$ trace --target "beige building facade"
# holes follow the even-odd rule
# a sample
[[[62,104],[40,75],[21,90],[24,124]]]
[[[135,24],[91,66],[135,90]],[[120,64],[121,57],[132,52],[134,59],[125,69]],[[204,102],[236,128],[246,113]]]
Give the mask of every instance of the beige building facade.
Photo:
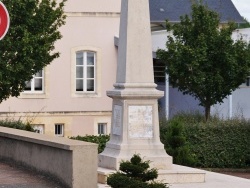
[[[66,24],[59,29],[64,37],[55,44],[56,50],[60,52],[60,57],[56,59],[48,66],[36,74],[30,82],[27,82],[27,87],[18,98],[10,98],[0,104],[0,119],[20,119],[24,122],[28,122],[33,125],[37,131],[43,134],[70,137],[68,136],[110,134],[112,107],[112,99],[107,96],[105,92],[114,89],[113,85],[116,81],[116,73],[118,53],[120,15],[121,5],[121,0],[68,0],[65,6]],[[149,0],[151,24],[152,36],[153,43],[152,50],[153,52],[165,45],[166,38],[166,31],[157,31],[164,30],[165,19],[168,18],[170,22],[174,23],[178,22],[179,16],[187,13],[190,8],[190,1],[183,1],[181,6],[179,1],[171,0]],[[171,97],[171,87],[163,87],[167,83],[163,74],[163,83],[161,90],[165,90],[165,96],[162,100],[162,108],[169,109],[174,106],[178,111],[187,110],[183,107],[197,106],[197,102],[189,97],[188,100],[189,106],[182,99],[186,99],[180,92],[175,92]],[[218,11],[221,16],[221,24],[226,23],[227,19],[240,23],[242,19],[230,0],[225,0],[223,6],[219,6],[218,1],[206,1],[211,8],[218,7]],[[169,98],[172,98],[168,104],[168,92],[165,88],[170,88]],[[177,11],[172,11],[177,5],[180,9]]]
[[[22,121],[31,123],[40,133],[67,137],[81,135],[88,135],[104,133],[109,133],[111,121],[112,100],[106,96],[106,91],[112,89],[115,82],[115,73],[117,62],[117,48],[114,44],[114,36],[119,36],[119,25],[121,0],[107,0],[103,1],[97,0],[86,1],[78,0],[66,1],[65,12],[67,16],[65,25],[60,28],[63,38],[56,43],[56,50],[60,52],[60,57],[55,60],[48,66],[34,76],[30,83],[27,83],[27,89],[17,98],[11,98],[1,103],[0,113],[1,119],[21,119]]]

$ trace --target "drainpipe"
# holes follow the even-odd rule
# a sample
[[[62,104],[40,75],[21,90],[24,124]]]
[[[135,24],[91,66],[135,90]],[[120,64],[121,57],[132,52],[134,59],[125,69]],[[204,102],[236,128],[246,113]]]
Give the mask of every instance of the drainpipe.
[[[233,94],[229,95],[229,118],[231,119],[233,114],[232,113],[232,95]]]
[[[165,74],[165,114],[167,121],[169,118],[169,76],[166,72]]]

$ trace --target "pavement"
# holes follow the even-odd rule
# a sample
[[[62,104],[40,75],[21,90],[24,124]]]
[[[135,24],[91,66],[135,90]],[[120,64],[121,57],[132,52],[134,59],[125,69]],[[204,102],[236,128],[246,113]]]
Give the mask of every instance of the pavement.
[[[169,187],[172,188],[250,188],[250,179],[247,179],[223,174],[211,172],[206,171],[206,176],[205,183],[197,183],[179,184],[173,184]]]
[[[217,173],[206,171],[206,175],[205,182],[203,183],[194,183],[176,184],[170,184],[169,188],[250,188],[250,179],[242,178],[229,175],[228,175]],[[99,183],[98,188],[108,188],[109,186],[101,184],[100,185]]]
[[[0,162],[0,188],[61,188],[60,184],[59,184],[55,181],[54,181],[49,177],[39,174],[33,172],[29,170],[22,167],[18,166],[15,164],[6,163]]]
[[[11,164],[0,162],[0,188],[62,188],[59,183],[55,181],[49,177],[39,174],[33,172],[27,169]],[[250,179],[243,178],[217,173],[206,171],[206,179],[205,183],[197,183],[175,184],[171,184],[169,188],[250,188]],[[106,188],[109,186],[101,184],[98,184],[98,188]]]

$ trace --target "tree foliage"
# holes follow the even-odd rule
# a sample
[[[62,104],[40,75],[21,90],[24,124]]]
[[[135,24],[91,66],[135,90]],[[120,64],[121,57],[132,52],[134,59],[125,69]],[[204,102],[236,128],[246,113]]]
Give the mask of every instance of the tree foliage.
[[[166,63],[166,71],[170,76],[170,83],[175,87],[185,94],[189,94],[199,100],[201,106],[205,107],[206,120],[210,114],[210,107],[215,104],[223,102],[223,99],[229,95],[242,84],[249,75],[250,65],[250,45],[242,40],[234,41],[231,37],[233,30],[236,28],[234,23],[229,23],[225,26],[219,28],[219,17],[216,12],[209,10],[209,8],[201,3],[194,3],[192,9],[191,18],[187,15],[183,16],[180,23],[171,25],[169,22],[166,23],[168,31],[172,31],[172,35],[168,37],[168,41],[166,43],[167,50],[158,50],[157,57]]]
[[[56,0],[2,0],[8,10],[10,17],[10,25],[9,30],[4,39],[0,41],[0,95],[0,102],[1,102],[11,96],[18,96],[20,92],[24,90],[25,86],[25,82],[30,80],[34,74],[41,70],[45,66],[52,62],[55,58],[59,57],[59,53],[54,51],[54,45],[56,41],[62,37],[58,29],[61,26],[65,23],[65,16],[63,10],[65,0],[60,1],[58,4]]]

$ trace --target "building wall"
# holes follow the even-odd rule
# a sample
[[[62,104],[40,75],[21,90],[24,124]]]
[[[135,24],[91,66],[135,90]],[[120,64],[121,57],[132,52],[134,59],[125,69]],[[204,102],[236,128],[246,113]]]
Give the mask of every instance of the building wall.
[[[250,100],[248,99],[250,95],[250,87],[243,83],[237,90],[232,93],[232,98],[228,97],[224,99],[223,103],[212,106],[211,110],[211,114],[218,115],[223,118],[238,117],[250,118]],[[160,114],[166,115],[165,114],[166,105],[165,101],[166,97],[169,97],[169,107],[167,108],[169,111],[169,117],[172,117],[180,112],[187,112],[198,111],[202,113],[204,112],[204,108],[199,105],[199,101],[193,97],[189,95],[184,95],[180,92],[179,92],[177,88],[172,88],[170,85],[169,89],[169,93],[165,93],[164,97],[160,99],[161,110],[164,112]],[[166,49],[165,42],[166,44],[167,37],[169,33],[165,31],[157,31],[152,33],[152,44],[153,42],[152,49],[154,53],[159,49]],[[232,37],[235,41],[241,38],[246,41],[250,43],[250,28],[243,29],[238,29],[233,32]],[[158,87],[161,91],[165,91],[165,85],[162,85]]]
[[[250,88],[248,87],[241,87],[241,88],[232,93],[232,95],[231,99],[228,97],[224,99],[222,104],[220,104],[214,105],[212,109],[211,110],[212,114],[218,115],[223,118],[228,118],[232,117],[239,118],[245,118],[250,119],[250,103],[249,99],[250,93]]]
[[[164,117],[171,118],[177,114],[182,112],[186,112],[190,113],[197,112],[203,113],[204,112],[204,108],[200,106],[199,105],[199,101],[197,100],[193,97],[189,95],[183,95],[182,92],[178,91],[178,89],[170,86],[168,90],[168,93],[166,93],[165,85],[162,85],[158,86],[158,89],[164,91],[164,97],[162,97],[159,101],[160,107],[160,111],[159,115],[162,117]],[[168,106],[167,111],[168,109],[168,113],[166,115],[166,100],[169,100]],[[168,94],[169,99],[165,98],[167,97]]]
[[[112,89],[115,82],[115,77],[117,58],[117,49],[114,44],[114,36],[119,36],[119,31],[120,1],[114,0],[104,0],[106,1],[95,0],[87,1],[77,0],[66,2],[65,11],[67,16],[65,25],[60,28],[63,38],[55,43],[56,50],[60,52],[60,57],[52,62],[50,65],[45,68],[45,92],[41,94],[28,93],[23,93],[17,98],[11,98],[1,103],[0,116],[3,119],[10,117],[32,120],[31,124],[44,124],[45,128],[45,134],[54,135],[54,123],[63,123],[65,130],[65,136],[72,136],[90,134],[97,134],[95,126],[96,122],[107,122],[109,127],[112,105],[112,100],[106,96],[106,91]],[[96,69],[97,85],[97,89],[95,94],[76,94],[74,89],[75,81],[75,50],[88,50],[95,51],[97,55],[97,65]]]
[[[56,50],[60,52],[60,57],[52,62],[50,65],[45,68],[45,92],[40,94],[23,93],[17,98],[11,98],[1,103],[0,114],[0,119],[12,118],[17,119],[21,119],[30,123],[44,127],[44,133],[50,135],[55,135],[55,124],[64,124],[64,137],[91,134],[97,134],[97,127],[98,123],[106,123],[108,132],[110,130],[111,122],[111,118],[112,100],[106,96],[106,91],[112,89],[116,79],[117,49],[114,44],[114,36],[119,36],[119,21],[121,0],[107,0],[103,1],[99,0],[84,1],[80,0],[66,1],[65,11],[67,16],[66,24],[60,28],[63,38],[56,43]],[[94,94],[87,94],[78,95],[74,90],[75,80],[75,50],[92,50],[97,52],[97,92]],[[170,96],[169,114],[172,116],[180,111],[193,110],[203,110],[198,105],[198,101],[188,95],[184,96],[175,89],[170,88],[169,96]],[[154,52],[159,48],[165,48],[165,43],[167,39],[167,35],[166,31],[152,32],[152,40],[153,44],[152,49]],[[248,90],[237,90],[233,101],[243,107],[244,113],[248,114],[250,103],[239,102],[246,98]],[[234,34],[236,38],[240,36],[239,32],[243,32],[243,37],[248,38],[249,30],[245,29]],[[165,100],[163,97],[160,102],[164,109]],[[228,110],[219,110],[224,113]]]

